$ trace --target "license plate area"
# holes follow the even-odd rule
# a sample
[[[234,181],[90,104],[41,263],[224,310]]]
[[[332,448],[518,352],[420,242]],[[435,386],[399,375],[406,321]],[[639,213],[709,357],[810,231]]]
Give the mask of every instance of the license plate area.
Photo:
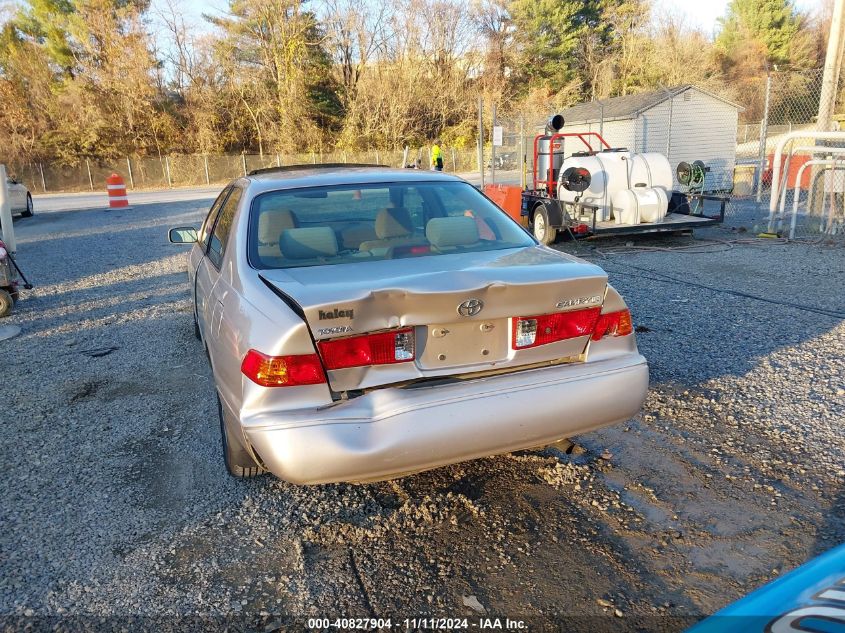
[[[418,365],[423,369],[434,369],[493,363],[499,362],[507,359],[510,351],[509,344],[508,319],[489,320],[431,325],[418,328],[417,339],[418,346],[422,345],[418,352]]]

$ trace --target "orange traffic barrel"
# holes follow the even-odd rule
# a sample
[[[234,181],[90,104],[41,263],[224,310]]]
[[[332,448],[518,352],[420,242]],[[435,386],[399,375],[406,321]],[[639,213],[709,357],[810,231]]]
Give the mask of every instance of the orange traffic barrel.
[[[109,209],[120,208],[128,208],[129,205],[128,200],[126,186],[122,177],[118,173],[113,173],[106,179],[109,204]]]

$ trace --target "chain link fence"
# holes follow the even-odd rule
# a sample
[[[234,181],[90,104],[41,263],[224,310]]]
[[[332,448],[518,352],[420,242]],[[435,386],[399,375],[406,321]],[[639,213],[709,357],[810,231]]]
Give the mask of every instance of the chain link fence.
[[[113,173],[121,174],[130,190],[219,185],[257,169],[289,165],[341,163],[373,164],[399,167],[418,164],[421,169],[429,169],[431,147],[426,147],[393,150],[375,150],[352,152],[315,152],[292,154],[185,155],[173,154],[160,157],[130,157],[106,161],[88,159],[73,165],[34,163],[7,166],[8,173],[24,183],[34,193],[105,191],[105,179]],[[444,147],[443,152],[446,171],[466,173],[478,170],[476,151]]]
[[[702,161],[706,167],[703,192],[727,197],[725,224],[757,234],[768,230],[774,153],[777,143],[790,133],[815,131],[822,83],[822,69],[798,72],[773,72],[746,86],[732,97],[693,86],[661,88],[652,92],[575,105],[563,111],[566,122],[561,132],[586,134],[587,145],[576,136],[564,138],[564,153],[598,149],[600,135],[611,148],[623,147],[636,152],[657,152],[667,156],[673,173],[680,162]],[[75,165],[40,164],[10,165],[7,169],[35,193],[87,191],[104,191],[106,177],[112,173],[121,174],[130,190],[219,185],[255,169],[296,164],[354,163],[430,168],[430,146],[389,150],[314,152],[296,154],[172,155],[157,157],[132,157],[109,161],[84,160]],[[796,139],[794,156],[783,164],[783,197],[776,206],[784,212],[792,236],[796,239],[843,235],[844,154],[828,144],[809,139]],[[500,183],[534,188],[534,138],[543,132],[549,112],[498,112],[489,104],[480,104],[479,143],[476,147],[443,147],[444,169],[483,183]],[[675,176],[674,189],[685,190]]]
[[[577,137],[563,138],[564,154],[598,148],[598,134],[613,148],[624,147],[636,152],[657,152],[666,156],[674,173],[679,163],[700,160],[706,165],[704,193],[727,197],[725,224],[755,234],[768,231],[773,155],[777,145],[787,134],[818,130],[816,121],[821,93],[822,69],[808,71],[773,73],[732,97],[693,86],[660,89],[649,93],[582,104],[561,111],[566,121],[561,133],[583,133],[590,147]],[[845,200],[845,152],[838,153],[833,143],[798,138],[793,145],[800,150],[783,166],[785,194],[778,207],[784,209],[783,234],[798,239],[829,237],[844,240],[843,211]],[[543,133],[548,115],[517,114],[497,115],[494,122],[492,108],[484,109],[483,182],[532,187],[534,172],[534,137]],[[810,160],[828,160],[826,164],[809,166],[798,176],[802,166]],[[674,174],[674,190],[685,190]],[[796,209],[793,228],[792,209]],[[502,127],[495,135],[494,127]]]
[[[845,159],[845,141],[817,141],[812,134],[821,130],[817,118],[822,90],[823,70],[799,72],[774,72],[761,81],[763,112],[758,138],[737,145],[741,168],[748,174],[747,179],[753,174],[753,194],[737,202],[742,213],[754,212],[755,219],[765,219],[760,225],[763,231],[772,231],[792,239],[833,239],[845,242],[843,194],[845,190],[845,176],[841,159]],[[774,160],[777,146],[789,137],[793,139],[788,147],[793,151],[782,155],[780,168],[783,178],[773,187]],[[769,210],[774,189],[779,193],[774,205],[776,216],[769,222]],[[835,119],[832,128],[839,130],[839,122]]]

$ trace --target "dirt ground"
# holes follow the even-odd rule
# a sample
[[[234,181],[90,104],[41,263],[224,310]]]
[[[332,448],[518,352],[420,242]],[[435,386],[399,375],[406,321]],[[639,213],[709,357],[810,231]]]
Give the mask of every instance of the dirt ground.
[[[641,415],[627,423],[577,438],[571,454],[557,448],[493,457],[377,484],[297,487],[267,476],[251,481],[234,481],[223,472],[211,373],[193,332],[182,250],[166,243],[166,227],[197,223],[210,200],[142,204],[130,211],[60,211],[17,222],[20,262],[37,286],[2,325],[20,325],[21,335],[0,343],[0,366],[6,369],[0,423],[3,478],[0,485],[0,612],[6,627],[55,618],[93,628],[137,618],[131,628],[223,624],[244,630],[269,630],[284,624],[308,625],[308,618],[390,617],[394,626],[429,628],[404,618],[460,618],[503,617],[586,630],[679,630],[802,562],[845,540],[845,381],[845,250],[818,246],[745,243],[746,236],[723,228],[697,237],[723,241],[694,254],[688,237],[583,244],[578,252],[603,265],[632,308],[641,350],[651,363],[651,389]]]

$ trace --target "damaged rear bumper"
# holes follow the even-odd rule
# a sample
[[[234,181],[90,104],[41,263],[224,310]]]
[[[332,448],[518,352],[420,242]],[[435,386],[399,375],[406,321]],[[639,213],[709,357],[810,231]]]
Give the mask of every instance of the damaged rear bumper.
[[[259,412],[241,418],[246,439],[268,469],[282,479],[301,484],[384,479],[467,460],[542,445],[631,418],[640,410],[648,388],[648,369],[645,359],[637,353],[633,353],[597,362],[556,366],[464,381],[445,385],[378,389],[351,400],[316,409]]]

